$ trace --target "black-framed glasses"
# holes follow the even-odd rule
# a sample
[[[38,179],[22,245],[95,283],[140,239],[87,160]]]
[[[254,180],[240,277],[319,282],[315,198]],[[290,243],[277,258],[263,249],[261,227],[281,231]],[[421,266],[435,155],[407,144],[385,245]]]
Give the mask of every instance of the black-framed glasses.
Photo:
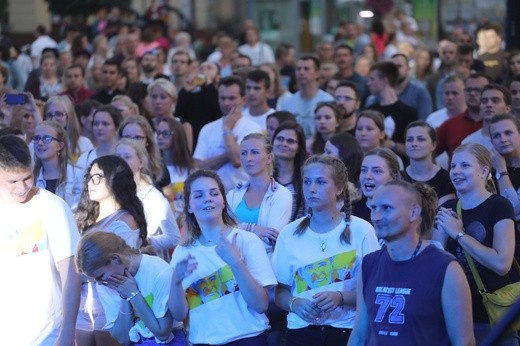
[[[282,143],[285,142],[290,145],[293,145],[297,143],[297,140],[296,140],[292,138],[287,138],[283,136],[279,135],[275,137],[275,141]]]
[[[174,133],[171,131],[165,130],[163,131],[157,131],[155,132],[157,137],[161,136],[165,138],[169,138]]]
[[[123,135],[122,138],[126,138],[128,139],[142,141],[146,139],[146,137],[145,136],[137,135]]]
[[[53,120],[54,119],[59,121],[60,120],[65,116],[68,115],[64,112],[58,111],[53,112],[55,113],[49,112],[45,114],[45,119],[49,120]]]
[[[91,182],[92,182],[93,185],[98,185],[102,182],[100,181],[105,178],[105,176],[101,174],[97,173],[92,175],[89,174],[85,175],[85,183],[87,184]]]
[[[36,144],[41,140],[46,144],[48,144],[52,142],[52,140],[54,140],[58,142],[60,142],[60,140],[59,139],[49,135],[45,135],[41,136],[40,135],[36,135],[32,137],[32,141],[35,145]]]

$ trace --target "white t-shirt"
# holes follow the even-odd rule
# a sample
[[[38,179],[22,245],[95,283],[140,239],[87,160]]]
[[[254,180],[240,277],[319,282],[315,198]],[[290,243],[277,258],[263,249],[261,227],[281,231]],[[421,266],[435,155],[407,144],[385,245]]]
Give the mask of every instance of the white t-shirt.
[[[225,153],[225,145],[223,131],[223,119],[220,118],[205,125],[200,131],[199,138],[193,157],[199,160],[205,160]],[[242,167],[235,168],[229,161],[216,171],[222,180],[227,191],[233,188],[240,182],[248,180],[247,174],[243,171]],[[239,144],[245,136],[251,133],[262,133],[261,128],[255,123],[241,116],[232,131],[236,139]]]
[[[271,108],[265,113],[260,115],[251,115],[250,112],[249,107],[242,111],[242,114],[245,118],[250,120],[256,123],[262,130],[265,134],[267,127],[266,123],[267,117],[267,116],[275,112],[275,110]]]
[[[151,256],[143,254],[137,273],[134,277],[136,281],[138,289],[157,319],[165,316],[168,310],[168,303],[170,291],[172,275],[172,268],[162,259],[156,256]],[[105,313],[106,319],[105,329],[110,330],[114,325],[119,314],[120,305],[122,300],[117,291],[100,284],[96,284],[99,297]],[[144,322],[136,315],[135,323],[133,328],[129,332],[129,336],[138,331],[144,337],[154,337],[148,329],[149,334],[146,333]],[[174,321],[174,328],[182,325],[181,322]],[[134,339],[130,338],[134,342],[139,341]]]
[[[446,108],[442,108],[432,113],[426,118],[426,122],[429,124],[435,129],[441,126],[449,117]]]
[[[78,146],[80,150],[80,154],[82,154],[89,150],[94,148],[94,147],[91,141],[88,137],[82,136],[81,135],[78,139]]]
[[[326,291],[355,291],[358,272],[361,267],[362,258],[367,254],[380,249],[375,232],[371,224],[360,218],[352,216],[350,231],[350,244],[340,243],[339,238],[346,225],[344,220],[336,227],[325,234],[316,233],[308,226],[302,235],[295,235],[294,232],[303,218],[298,219],[286,226],[279,235],[271,262],[278,281],[279,282],[292,288],[292,295],[311,300],[314,294]],[[339,328],[353,328],[355,316],[355,308],[346,305],[341,308],[337,308],[331,312],[323,315],[315,324],[319,325],[329,325]],[[288,328],[295,329],[307,327],[309,323],[300,318],[296,313],[288,312]]]
[[[192,246],[178,246],[175,250],[170,264],[173,268],[190,254],[195,258],[198,264],[196,270],[181,282],[188,298],[190,327],[189,342],[196,344],[224,344],[232,341],[255,336],[268,329],[269,322],[266,316],[250,309],[241,294],[233,273],[230,268],[218,255],[215,250],[215,246],[203,246],[198,240]],[[271,286],[277,283],[261,241],[257,236],[248,232],[234,228],[227,237],[230,242],[237,232],[237,245],[243,257],[244,262],[254,279],[263,287]]]
[[[85,172],[85,171],[90,165],[98,156],[97,155],[96,149],[93,148],[83,153],[78,159],[76,163],[77,168],[78,167]]]
[[[170,180],[172,184],[179,182],[183,183],[187,178],[189,174],[189,172],[187,169],[183,170],[179,170],[179,168],[171,165],[167,165],[168,173],[169,171]]]
[[[169,260],[168,251],[178,244],[180,240],[180,232],[173,213],[171,209],[168,201],[161,192],[151,185],[141,191],[137,192],[137,196],[143,204],[148,230],[148,237],[150,242],[165,260]]]
[[[0,319],[0,325],[5,328],[1,343],[5,345],[20,345],[24,346],[43,345],[54,345],[59,333],[63,311],[62,306],[62,294],[60,277],[56,263],[74,256],[80,236],[70,208],[62,199],[43,189],[39,189],[29,202],[21,204],[0,204],[0,276],[2,280],[0,287],[0,304],[2,311]]]
[[[466,137],[466,138],[462,140],[461,144],[473,143],[477,143],[482,145],[488,149],[491,152],[494,148],[489,135],[487,136],[483,134],[482,129],[479,129]]]
[[[274,63],[275,59],[273,51],[271,47],[267,43],[259,42],[253,46],[246,44],[239,46],[238,51],[242,54],[248,56],[251,60],[253,66],[257,66],[263,63]]]
[[[334,101],[334,98],[329,94],[321,90],[318,91],[312,98],[308,99],[302,98],[300,90],[283,101],[280,106],[280,110],[288,111],[294,114],[298,123],[303,127],[306,137],[309,138],[313,136],[316,131],[316,128],[314,118],[314,110],[319,102]]]

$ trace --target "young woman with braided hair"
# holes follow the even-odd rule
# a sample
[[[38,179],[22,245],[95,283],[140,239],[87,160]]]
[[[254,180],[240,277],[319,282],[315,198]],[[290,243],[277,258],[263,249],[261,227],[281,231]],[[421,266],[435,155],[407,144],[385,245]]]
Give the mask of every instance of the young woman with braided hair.
[[[355,310],[357,272],[365,255],[380,248],[373,228],[368,222],[351,215],[351,203],[347,186],[348,176],[346,168],[341,160],[328,156],[312,156],[306,162],[303,169],[303,191],[309,210],[307,215],[289,224],[280,232],[272,259],[272,264],[278,283],[275,300],[278,306],[285,310],[289,311],[287,341],[287,346],[306,344],[319,345],[346,344],[354,324]],[[345,212],[338,211],[337,202],[341,198],[344,202]]]

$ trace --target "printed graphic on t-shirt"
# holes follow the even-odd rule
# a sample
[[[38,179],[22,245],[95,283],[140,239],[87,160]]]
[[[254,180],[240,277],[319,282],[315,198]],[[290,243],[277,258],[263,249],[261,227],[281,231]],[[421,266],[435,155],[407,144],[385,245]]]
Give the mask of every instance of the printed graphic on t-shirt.
[[[239,289],[232,271],[227,265],[222,267],[215,272],[201,279],[194,282],[187,288],[186,293],[190,310],[194,309],[203,304],[205,304],[220,298],[224,296],[235,292],[239,290]]]
[[[140,316],[136,315],[137,320],[134,326],[134,327],[138,332],[142,331],[146,328],[147,328],[143,321],[142,321]],[[154,301],[154,297],[153,293],[151,293],[146,296],[143,296],[149,308],[152,309]]]
[[[297,294],[319,287],[326,286],[326,285],[347,280],[351,278],[351,272],[354,266],[356,258],[356,250],[352,250],[352,251],[341,253],[331,257],[321,259],[312,263],[299,268],[295,271],[294,280]]]
[[[375,299],[374,304],[378,307],[374,322],[378,324],[377,334],[384,336],[399,336],[399,331],[393,330],[392,325],[403,325],[405,322],[405,317],[404,310],[406,306],[406,298],[411,295],[413,289],[404,287],[377,286],[375,290]]]
[[[469,235],[477,240],[481,243],[484,243],[486,236],[486,231],[485,227],[481,222],[477,221],[473,221],[465,228],[465,232]],[[459,244],[455,251],[455,255],[457,259],[462,266],[465,273],[470,277],[472,276],[471,270],[464,254],[463,249]],[[481,266],[477,261],[474,261],[477,268]]]
[[[0,242],[0,257],[16,257],[38,252],[41,251],[48,250],[48,241],[43,222],[39,221],[24,226],[8,234],[4,234]]]

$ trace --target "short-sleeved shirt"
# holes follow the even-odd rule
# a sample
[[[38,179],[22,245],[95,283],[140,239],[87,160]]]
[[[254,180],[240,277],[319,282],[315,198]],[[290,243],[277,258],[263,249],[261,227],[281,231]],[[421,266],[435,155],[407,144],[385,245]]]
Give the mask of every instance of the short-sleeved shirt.
[[[483,202],[474,208],[470,209],[462,209],[462,219],[465,232],[485,246],[491,248],[493,244],[494,231],[494,227],[500,220],[511,219],[514,223],[515,217],[513,207],[507,199],[499,195],[493,194]],[[450,238],[446,245],[446,250],[454,255],[461,265],[468,279],[471,291],[474,322],[483,323],[490,323],[486,312],[482,303],[482,299],[462,249],[458,242]],[[509,276],[501,276],[480,264],[474,259],[475,264],[483,282],[484,286],[488,292],[493,292],[502,287],[510,283]],[[445,207],[452,208],[455,212],[457,200],[452,200],[445,203]]]
[[[62,199],[43,189],[39,190],[28,202],[10,205],[2,204],[0,208],[0,275],[3,279],[0,288],[0,305],[2,309],[0,323],[5,329],[1,343],[7,345],[54,345],[59,333],[63,311],[60,276],[57,267],[58,262],[74,256],[80,236],[70,208]]]

